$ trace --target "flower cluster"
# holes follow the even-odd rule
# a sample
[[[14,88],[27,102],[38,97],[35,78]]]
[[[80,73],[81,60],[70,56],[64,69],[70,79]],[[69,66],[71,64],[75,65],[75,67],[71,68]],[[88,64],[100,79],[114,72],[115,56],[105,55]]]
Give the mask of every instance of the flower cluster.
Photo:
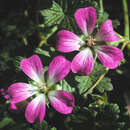
[[[123,53],[119,48],[108,45],[97,45],[98,42],[101,41],[101,43],[106,42],[118,41],[120,40],[116,34],[113,29],[111,20],[107,20],[100,28],[97,32],[96,35],[92,35],[96,24],[96,11],[93,7],[81,8],[76,11],[74,15],[76,22],[78,26],[81,30],[83,34],[82,38],[78,36],[72,32],[66,30],[62,30],[58,32],[57,37],[58,35],[57,50],[63,52],[81,51],[73,58],[72,63],[62,56],[56,56],[49,65],[47,77],[45,78],[41,60],[36,54],[28,58],[23,59],[20,64],[21,69],[27,76],[33,80],[32,84],[23,83],[21,82],[12,84],[8,89],[8,93],[10,96],[9,100],[15,104],[25,100],[27,100],[28,104],[25,111],[25,116],[28,122],[33,123],[37,118],[40,122],[44,119],[46,108],[46,104],[50,103],[55,110],[63,114],[68,114],[72,112],[74,105],[74,99],[73,95],[68,92],[61,90],[56,90],[54,86],[55,84],[66,76],[67,76],[71,69],[73,73],[79,73],[82,75],[88,75],[92,72],[94,64],[94,57],[93,55],[97,56],[100,61],[108,68],[113,69],[117,67],[119,62],[123,59]]]

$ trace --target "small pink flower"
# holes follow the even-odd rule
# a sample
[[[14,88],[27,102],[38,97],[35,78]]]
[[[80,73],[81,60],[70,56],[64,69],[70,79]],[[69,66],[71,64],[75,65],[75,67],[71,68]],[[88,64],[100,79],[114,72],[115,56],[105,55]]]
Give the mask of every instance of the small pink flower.
[[[57,111],[63,114],[67,114],[71,113],[74,106],[74,99],[73,95],[68,92],[61,90],[55,90],[53,86],[54,84],[65,77],[70,71],[71,63],[62,56],[58,56],[53,59],[49,66],[48,71],[47,82],[45,82],[44,76],[44,72],[40,58],[36,55],[34,55],[29,58],[26,58],[21,61],[20,66],[23,72],[33,80],[34,80],[33,85],[25,83],[16,83],[11,85],[8,89],[8,93],[10,94],[11,98],[12,99],[10,99],[12,103],[17,103],[27,99],[33,96],[34,98],[33,100],[29,102],[26,108],[25,115],[26,118],[28,122],[33,123],[37,118],[40,122],[44,119],[46,108],[46,103],[47,105],[49,100],[50,102],[50,103],[56,110]]]
[[[7,91],[3,88],[2,89],[1,87],[0,92],[4,99],[5,99],[10,101],[10,105],[9,108],[12,110],[17,110],[17,107],[15,103],[11,101],[10,100],[10,96]]]
[[[117,67],[119,62],[123,59],[123,55],[122,51],[118,48],[108,45],[96,45],[95,41],[107,42],[118,41],[120,40],[115,33],[112,26],[112,22],[111,20],[107,20],[100,28],[96,34],[95,36],[90,35],[94,32],[93,31],[96,23],[96,11],[93,7],[90,7],[86,8],[81,8],[76,11],[74,17],[75,15],[75,19],[78,26],[81,30],[84,35],[84,37],[82,38],[78,37],[77,35],[72,32],[66,30],[62,30],[58,32],[57,37],[58,35],[58,39],[57,50],[64,52],[81,51],[73,58],[71,66],[72,72],[77,73],[79,72],[80,73],[83,75],[88,75],[92,72],[94,64],[94,60],[92,52],[93,51],[96,53],[99,59],[102,63],[105,66],[111,69],[113,69]]]

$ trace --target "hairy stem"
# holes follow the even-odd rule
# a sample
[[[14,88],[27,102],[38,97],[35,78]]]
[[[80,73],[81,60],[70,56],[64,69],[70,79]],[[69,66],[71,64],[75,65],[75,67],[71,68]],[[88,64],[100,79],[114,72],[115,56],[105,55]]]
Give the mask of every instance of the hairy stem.
[[[84,97],[87,97],[88,94],[92,92],[95,87],[96,89],[96,87],[104,77],[106,73],[107,73],[109,69],[107,67],[106,70],[99,78],[96,82],[84,95]]]
[[[125,38],[129,40],[129,20],[128,11],[127,0],[122,0],[123,5],[124,17],[124,25],[125,23],[124,28],[124,34]]]

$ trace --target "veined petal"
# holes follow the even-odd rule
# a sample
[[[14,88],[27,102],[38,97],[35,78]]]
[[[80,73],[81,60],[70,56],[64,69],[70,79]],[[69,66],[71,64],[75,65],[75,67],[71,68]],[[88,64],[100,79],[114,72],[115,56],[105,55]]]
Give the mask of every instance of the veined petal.
[[[95,38],[96,38],[97,41],[102,41],[106,42],[119,41],[120,40],[114,31],[112,25],[112,21],[111,20],[107,20],[101,27],[97,33]]]
[[[62,79],[70,72],[71,66],[71,62],[64,57],[62,56],[56,56],[52,61],[49,66],[48,71],[48,75],[47,84],[50,86]]]
[[[34,123],[34,122],[37,118],[39,122],[40,120],[40,122],[44,119],[46,107],[45,99],[45,95],[44,94],[40,94],[40,95],[36,97],[28,104],[25,112],[25,116],[28,122],[33,123]]]
[[[60,91],[51,91],[48,93],[48,97],[51,104],[55,109],[57,111],[63,114],[68,114],[72,112],[74,105],[74,99],[73,95],[68,92],[64,92],[66,91],[58,90]]]
[[[87,48],[83,50],[76,55],[72,61],[71,68],[73,73],[80,73],[82,75],[89,75],[92,71],[94,65],[94,61],[92,52],[91,52],[90,48]]]
[[[96,52],[100,61],[103,62],[101,63],[105,65],[103,66],[109,67],[107,68],[113,69],[117,67],[119,62],[123,59],[123,53],[119,48],[108,45],[99,45],[101,46],[96,46],[95,49]]]
[[[76,22],[79,27],[86,36],[90,35],[93,31],[96,23],[96,11],[93,7],[89,7],[87,8],[81,8],[76,11],[74,15],[75,17]]]
[[[76,50],[80,50],[79,49],[84,43],[84,41],[79,37],[72,32],[66,30],[62,30],[58,32],[57,37],[58,37],[57,50],[63,52],[71,52]]]
[[[42,63],[38,55],[34,55],[28,58],[23,59],[20,64],[20,67],[24,73],[30,77],[30,78],[39,83],[41,83],[43,81],[44,75],[42,64]]]
[[[11,84],[13,85],[9,86],[8,91],[8,93],[11,99],[10,98],[11,102],[17,103],[27,99],[28,98],[37,93],[38,88],[30,85],[31,84],[21,83],[14,83],[16,84]]]

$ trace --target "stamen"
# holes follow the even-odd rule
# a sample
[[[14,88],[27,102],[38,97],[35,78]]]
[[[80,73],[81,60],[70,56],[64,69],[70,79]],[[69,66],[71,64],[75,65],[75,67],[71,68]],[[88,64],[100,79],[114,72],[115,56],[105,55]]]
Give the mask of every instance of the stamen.
[[[39,92],[42,93],[46,93],[46,87],[45,83],[43,83],[39,85]]]
[[[90,48],[91,47],[95,45],[95,41],[97,41],[92,37],[90,36],[86,38],[87,44]]]
[[[39,93],[42,93],[47,94],[52,88],[53,87],[49,87],[45,85],[47,84],[43,83],[39,86]]]

